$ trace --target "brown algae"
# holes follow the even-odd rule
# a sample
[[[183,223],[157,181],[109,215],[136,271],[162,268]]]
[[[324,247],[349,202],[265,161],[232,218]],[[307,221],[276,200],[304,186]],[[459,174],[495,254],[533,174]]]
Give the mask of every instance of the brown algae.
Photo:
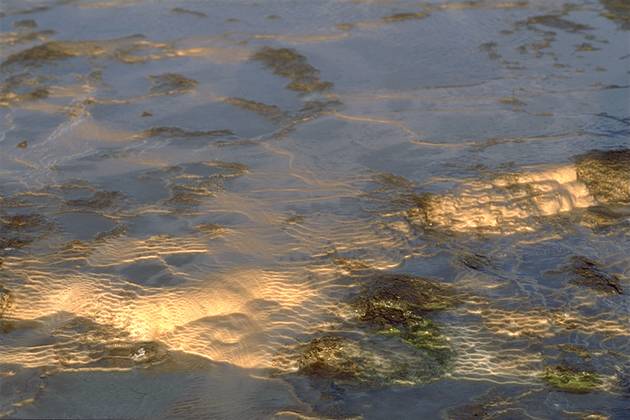
[[[319,71],[307,62],[306,58],[293,49],[285,48],[262,47],[252,57],[252,59],[260,62],[266,67],[272,70],[273,73],[291,80],[286,88],[303,93],[307,93],[327,90],[333,87],[332,83],[320,80],[319,75]]]

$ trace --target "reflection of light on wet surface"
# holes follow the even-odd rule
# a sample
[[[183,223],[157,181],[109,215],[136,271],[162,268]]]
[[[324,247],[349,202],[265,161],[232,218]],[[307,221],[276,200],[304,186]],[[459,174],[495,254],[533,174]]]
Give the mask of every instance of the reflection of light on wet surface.
[[[627,395],[629,262],[626,152],[609,152],[628,148],[626,12],[614,1],[567,5],[563,1],[385,2],[312,2],[289,8],[279,3],[256,5],[246,1],[218,4],[130,1],[40,2],[27,5],[11,0],[3,7],[1,44],[0,240],[0,417],[123,417],[134,410],[142,417],[214,418],[391,416],[429,418],[461,412],[552,418],[569,415],[618,417]],[[400,314],[396,295],[382,307],[386,327],[381,330],[358,314],[355,298],[377,277],[399,272],[454,286],[459,303],[439,311]],[[321,365],[304,369],[304,348],[311,343],[311,350],[347,367],[365,362],[358,381],[319,376]],[[555,387],[546,376],[584,372],[597,378],[597,390],[582,398]]]

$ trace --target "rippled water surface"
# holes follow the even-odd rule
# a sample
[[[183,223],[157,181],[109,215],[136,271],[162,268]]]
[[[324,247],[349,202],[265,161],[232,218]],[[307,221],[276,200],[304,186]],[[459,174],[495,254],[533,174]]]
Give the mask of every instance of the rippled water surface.
[[[364,418],[621,419],[630,417],[630,4],[627,0],[433,1],[376,0],[296,1],[4,0],[0,10],[0,416],[12,418]]]

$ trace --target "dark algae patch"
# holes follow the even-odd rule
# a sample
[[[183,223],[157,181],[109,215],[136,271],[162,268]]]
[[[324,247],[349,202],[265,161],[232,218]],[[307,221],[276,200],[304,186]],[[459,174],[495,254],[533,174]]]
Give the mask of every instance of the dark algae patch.
[[[2,68],[3,67],[15,64],[21,64],[27,66],[40,65],[47,62],[52,62],[66,59],[82,55],[81,49],[73,48],[75,43],[62,42],[56,41],[51,41],[11,55],[2,63]]]
[[[426,351],[441,362],[446,362],[452,355],[452,350],[447,339],[441,332],[438,326],[426,317],[428,313],[452,307],[457,301],[454,291],[449,287],[440,285],[432,281],[423,278],[403,275],[386,275],[377,277],[366,285],[363,293],[352,303],[361,321],[366,322],[377,329],[381,333],[398,337],[408,344]]]
[[[187,138],[219,137],[233,136],[235,134],[230,130],[225,129],[217,130],[212,130],[202,131],[198,130],[192,131],[187,130],[177,127],[153,127],[143,132],[141,137],[145,138],[148,137],[157,137],[178,138],[182,139]]]
[[[281,48],[263,47],[256,52],[252,57],[252,59],[260,62],[268,68],[275,74],[291,80],[287,87],[292,90],[304,93],[324,91],[333,87],[332,83],[320,80],[319,75],[319,71],[307,62],[306,58],[293,49]]]
[[[395,384],[411,384],[424,383],[440,377],[450,369],[455,354],[448,339],[435,322],[428,318],[431,312],[450,308],[458,302],[453,289],[423,278],[404,275],[379,274],[363,277],[363,287],[349,302],[357,317],[350,321],[359,332],[352,333],[331,333],[315,338],[302,347],[298,363],[300,373],[313,377],[330,379],[346,383],[373,387]]]
[[[604,10],[601,15],[618,23],[621,29],[630,30],[630,3],[626,0],[599,0],[604,7]]]
[[[531,17],[526,20],[526,25],[539,25],[544,26],[555,29],[563,30],[569,32],[577,32],[589,30],[594,29],[587,25],[577,23],[563,18],[559,16],[553,15],[541,15],[537,16]]]
[[[562,365],[546,367],[543,374],[543,379],[552,387],[562,391],[573,393],[588,393],[598,388],[603,383],[598,374],[589,371],[581,370]]]
[[[37,27],[37,24],[35,20],[31,19],[22,19],[24,20],[20,20],[13,23],[13,27],[19,29],[33,29]]]
[[[383,17],[383,21],[387,23],[404,22],[402,21],[418,20],[422,19],[428,16],[428,14],[421,12],[407,12],[403,13],[398,13]]]
[[[179,7],[174,7],[176,8],[171,9],[171,12],[175,14],[182,14],[194,16],[201,18],[206,18],[208,14],[201,12],[187,9]]]
[[[170,95],[175,95],[189,92],[194,90],[198,84],[197,81],[176,73],[166,73],[159,75],[153,75],[149,76],[152,86],[150,90],[151,94]]]
[[[363,320],[371,321],[380,319],[380,316],[388,313],[394,316],[402,316],[403,312],[423,313],[450,308],[457,302],[454,290],[450,287],[419,277],[393,274],[391,275],[379,275],[367,282],[362,292],[354,303]]]
[[[586,184],[591,194],[599,201],[604,203],[617,202],[630,202],[630,149],[618,149],[620,150],[602,151],[594,151],[581,155],[576,158],[576,168],[578,179],[582,182]]]
[[[608,273],[596,262],[584,256],[576,256],[571,259],[572,272],[576,276],[572,281],[576,284],[592,288],[605,293],[616,294],[623,294],[623,290],[620,284],[620,280],[616,275]]]
[[[74,207],[96,209],[104,209],[112,206],[119,202],[122,198],[122,193],[115,191],[99,191],[94,193],[91,197],[82,199],[69,200],[65,203],[69,206]]]
[[[235,97],[229,97],[224,100],[225,104],[226,103],[255,113],[269,119],[273,121],[277,121],[283,118],[284,114],[282,110],[278,107],[274,105],[270,105],[246,99]]]

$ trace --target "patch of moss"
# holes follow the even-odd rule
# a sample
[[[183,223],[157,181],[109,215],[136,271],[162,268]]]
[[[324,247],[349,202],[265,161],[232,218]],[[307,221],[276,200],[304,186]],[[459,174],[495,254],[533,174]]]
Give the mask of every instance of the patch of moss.
[[[332,83],[320,80],[319,75],[319,71],[307,62],[306,58],[293,49],[281,48],[263,47],[256,52],[252,57],[253,60],[259,61],[277,75],[290,79],[290,83],[286,87],[292,90],[304,93],[320,91],[324,91],[333,87]]]
[[[630,149],[617,149],[619,150],[601,151],[594,151],[581,155],[576,158],[576,169],[578,180],[586,184],[590,192],[598,201],[606,203],[615,202],[630,202]]]
[[[175,95],[189,92],[194,90],[198,83],[197,81],[186,77],[176,73],[164,73],[166,74],[154,75],[149,76],[152,86],[150,91],[152,94],[167,95]]]
[[[562,391],[574,393],[587,393],[597,389],[603,382],[595,372],[583,371],[560,365],[561,366],[552,366],[545,368],[543,375],[543,379],[550,385],[555,388]]]
[[[402,341],[426,352],[441,364],[446,364],[454,355],[448,339],[441,332],[439,328],[426,316],[429,312],[446,309],[453,306],[457,301],[453,290],[449,287],[441,285],[423,278],[400,275],[390,275],[388,276],[379,276],[367,285],[361,295],[352,303],[360,319],[378,329],[382,334],[399,337]]]
[[[404,13],[398,13],[383,17],[382,20],[387,23],[391,23],[407,21],[412,20],[419,20],[427,17],[428,15],[427,13],[419,12],[406,12]]]

